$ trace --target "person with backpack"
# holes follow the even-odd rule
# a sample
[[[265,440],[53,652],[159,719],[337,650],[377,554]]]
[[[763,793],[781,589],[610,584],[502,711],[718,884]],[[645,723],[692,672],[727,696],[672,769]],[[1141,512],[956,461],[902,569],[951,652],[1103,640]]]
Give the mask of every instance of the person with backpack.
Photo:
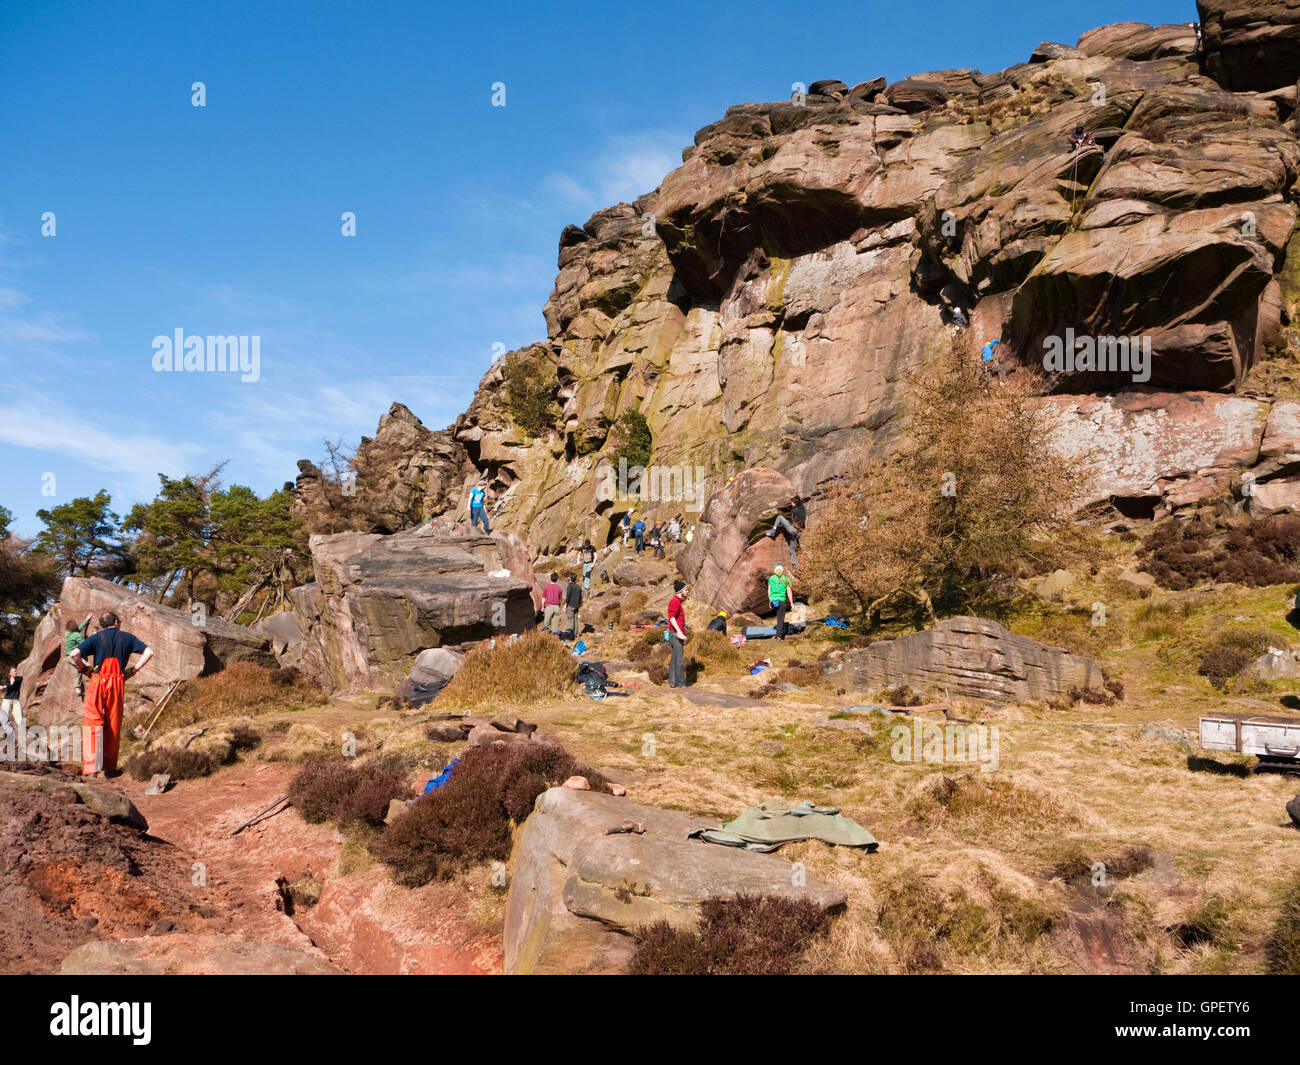
[[[639,518],[632,524],[631,529],[634,539],[636,553],[640,553],[644,550],[645,544],[646,523],[643,519]]]
[[[778,564],[768,580],[768,597],[770,605],[776,610],[776,639],[784,640],[786,633],[785,619],[787,610],[794,607],[792,588],[792,580],[787,576],[783,565]]]
[[[85,640],[93,614],[89,612],[83,622],[79,625],[70,619],[66,624],[64,643],[65,657],[70,659],[72,654]],[[85,700],[85,686],[82,674],[78,670],[76,690],[78,698]]]
[[[717,631],[726,634],[727,630],[727,612],[720,609],[713,619],[711,619],[706,628],[710,631]]]
[[[576,578],[571,576],[564,592],[565,624],[565,631],[572,633],[575,638],[579,635],[579,626],[578,615],[583,599],[583,592]]]
[[[563,590],[560,585],[558,573],[552,573],[549,581],[543,590],[543,601],[544,607],[541,628],[559,634],[562,630],[562,612]]]
[[[582,589],[590,590],[591,576],[596,556],[596,552],[590,540],[586,538],[579,552],[582,566]]]
[[[1081,123],[1077,123],[1074,128],[1073,132],[1068,139],[1069,149],[1072,152],[1082,147],[1096,144],[1095,136],[1085,132],[1085,126]]]
[[[471,490],[468,501],[470,517],[472,527],[477,527],[481,520],[482,528],[485,533],[491,533],[485,508],[487,481],[481,479],[476,486]]]
[[[670,688],[684,687],[686,683],[684,668],[684,646],[687,636],[684,603],[689,593],[686,583],[680,579],[674,582],[674,595],[669,601],[667,614],[670,651],[669,684]]]
[[[94,679],[83,713],[83,776],[98,777],[116,773],[124,709],[124,686],[126,681],[148,665],[155,653],[136,636],[121,629],[118,616],[111,610],[99,617],[100,631],[84,640],[73,652],[71,658],[79,673],[90,671],[85,660],[94,658]],[[128,662],[134,653],[142,656],[133,668]]]

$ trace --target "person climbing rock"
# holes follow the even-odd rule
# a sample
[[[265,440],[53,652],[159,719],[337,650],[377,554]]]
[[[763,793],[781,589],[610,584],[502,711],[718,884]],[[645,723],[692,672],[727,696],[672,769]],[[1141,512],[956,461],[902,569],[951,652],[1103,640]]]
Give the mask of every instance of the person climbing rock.
[[[576,578],[571,576],[565,589],[563,601],[565,610],[565,631],[572,634],[575,639],[579,633],[579,626],[578,615],[583,599],[583,592]]]
[[[474,489],[470,493],[468,503],[471,523],[471,527],[477,527],[481,520],[482,528],[485,533],[491,533],[485,508],[487,484],[486,480],[480,480]]]
[[[111,610],[99,617],[100,631],[84,640],[73,652],[71,658],[79,673],[88,672],[87,659],[94,659],[94,678],[83,713],[83,775],[97,777],[116,773],[124,707],[124,686],[126,681],[148,665],[155,652],[133,634],[121,629],[118,616]],[[134,654],[142,656],[134,668],[128,664]]]
[[[687,638],[684,602],[688,596],[689,590],[685,582],[679,579],[673,583],[674,595],[669,601],[667,614],[670,650],[669,685],[672,688],[684,687],[686,683],[684,668],[684,645]]]
[[[768,597],[770,605],[776,610],[776,639],[784,640],[786,633],[785,617],[788,609],[793,607],[792,579],[787,576],[783,565],[778,564],[768,580]]]
[[[784,513],[778,513],[771,529],[764,534],[768,539],[774,539],[779,532],[785,536],[791,556],[791,569],[797,569],[797,546],[803,529],[806,523],[806,500],[796,494],[785,509],[789,516]]]
[[[596,556],[595,548],[588,538],[583,544],[579,553],[582,566],[582,586],[584,590],[590,590],[591,576]]]
[[[80,625],[71,620],[67,621],[64,642],[64,656],[70,659],[73,652],[86,639],[90,623],[93,618],[93,613],[89,613]],[[78,671],[76,689],[78,698],[85,700],[85,686],[82,674]]]
[[[557,634],[562,631],[562,612],[563,590],[559,583],[559,573],[551,573],[549,583],[543,588],[543,615],[541,628]]]
[[[1096,144],[1094,135],[1085,132],[1085,126],[1081,123],[1077,123],[1074,128],[1073,132],[1068,139],[1069,145],[1069,151],[1073,151],[1084,146]]]

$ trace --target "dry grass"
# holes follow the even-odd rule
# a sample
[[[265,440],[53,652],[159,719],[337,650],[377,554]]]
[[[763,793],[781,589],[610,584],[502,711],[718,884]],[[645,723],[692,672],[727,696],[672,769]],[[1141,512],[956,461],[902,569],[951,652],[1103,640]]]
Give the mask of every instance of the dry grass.
[[[545,700],[576,689],[572,681],[578,662],[555,636],[535,630],[524,634],[513,640],[497,639],[494,645],[483,645],[470,652],[457,674],[438,696],[438,707],[461,707],[478,710],[491,706],[527,707],[540,700]]]
[[[272,711],[291,712],[327,704],[327,696],[292,670],[268,669],[252,663],[236,663],[212,675],[184,681],[165,709],[159,723],[162,727],[173,728],[205,721],[260,715]]]

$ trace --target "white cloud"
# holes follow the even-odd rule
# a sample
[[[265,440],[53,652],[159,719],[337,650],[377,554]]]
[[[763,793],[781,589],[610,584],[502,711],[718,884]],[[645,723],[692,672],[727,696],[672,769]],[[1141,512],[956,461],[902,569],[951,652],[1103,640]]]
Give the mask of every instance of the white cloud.
[[[635,135],[611,138],[597,153],[581,161],[569,172],[553,172],[543,182],[546,191],[568,206],[593,212],[619,202],[630,202],[656,188],[667,174],[681,165],[681,139],[679,134],[662,131],[650,131]]]

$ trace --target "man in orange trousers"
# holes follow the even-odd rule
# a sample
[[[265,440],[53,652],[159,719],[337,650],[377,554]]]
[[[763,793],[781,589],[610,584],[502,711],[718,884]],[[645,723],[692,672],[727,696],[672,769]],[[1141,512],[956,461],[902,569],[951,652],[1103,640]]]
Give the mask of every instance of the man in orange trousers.
[[[83,742],[83,775],[97,777],[116,772],[124,708],[124,684],[127,679],[146,666],[153,656],[153,651],[134,635],[121,629],[118,616],[110,610],[99,618],[100,630],[77,646],[71,657],[79,672],[87,672],[86,659],[94,658],[94,677],[84,707]],[[134,669],[128,665],[133,653],[142,655]]]

